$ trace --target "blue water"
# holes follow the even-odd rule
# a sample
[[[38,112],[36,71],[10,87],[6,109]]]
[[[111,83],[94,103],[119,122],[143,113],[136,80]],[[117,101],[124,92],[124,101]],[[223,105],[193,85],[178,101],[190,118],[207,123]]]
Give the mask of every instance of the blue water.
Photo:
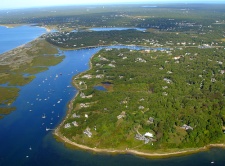
[[[40,28],[40,27],[24,25],[25,26],[14,27],[16,28],[9,28],[2,26],[0,26],[0,54],[1,54],[17,47],[24,44],[29,42],[33,40],[46,32],[47,31],[43,28]]]
[[[94,89],[101,91],[106,91],[107,89],[103,86],[94,86]]]
[[[146,29],[142,28],[137,28],[133,27],[127,28],[123,27],[119,27],[105,28],[100,27],[96,28],[90,28],[90,30],[95,31],[107,31],[120,30],[118,31],[125,30],[130,30],[131,29],[141,31],[146,31]]]
[[[58,166],[97,166],[101,165],[114,166],[123,165],[136,166],[140,165],[163,166],[174,166],[172,165],[186,166],[211,165],[210,161],[215,160],[215,165],[224,166],[225,164],[225,150],[221,149],[213,149],[208,151],[186,156],[163,159],[146,159],[130,155],[93,154],[93,153],[80,150],[73,150],[66,148],[62,142],[57,142],[52,135],[52,130],[46,132],[46,127],[52,129],[53,129],[62,121],[66,114],[67,106],[68,102],[74,97],[77,92],[75,88],[71,86],[72,77],[77,74],[88,69],[87,65],[92,55],[98,52],[102,47],[99,48],[85,49],[63,52],[65,58],[59,65],[50,67],[47,71],[37,74],[35,79],[30,83],[22,87],[19,96],[12,106],[17,106],[17,110],[13,112],[0,121],[0,166],[47,166],[51,165]],[[110,46],[109,48],[125,48],[125,46]],[[140,49],[142,48],[133,46],[131,47],[126,46],[126,48],[133,49]],[[44,113],[46,118],[41,118]]]

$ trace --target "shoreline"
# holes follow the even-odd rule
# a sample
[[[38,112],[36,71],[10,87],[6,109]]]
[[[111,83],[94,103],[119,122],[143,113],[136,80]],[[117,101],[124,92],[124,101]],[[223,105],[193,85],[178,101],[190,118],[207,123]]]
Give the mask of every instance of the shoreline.
[[[10,50],[0,53],[0,65],[2,61],[6,58],[8,58],[8,56],[12,56],[15,54],[12,52],[18,51],[18,52],[30,47],[34,44],[33,43],[37,42],[37,41],[42,39],[40,38],[41,36],[35,38],[33,40],[29,41],[28,42],[18,46]]]
[[[59,128],[62,126],[66,119],[70,114],[73,108],[73,103],[79,94],[80,92],[79,86],[78,88],[74,82],[75,77],[76,77],[84,73],[85,72],[87,71],[84,71],[80,73],[74,76],[73,75],[73,79],[71,83],[77,90],[77,92],[75,96],[71,99],[67,105],[68,109],[66,115],[60,124],[55,128],[54,133],[56,135],[59,137],[63,137],[58,135],[61,135],[59,131]],[[92,67],[91,60],[92,59],[94,55],[92,55],[92,57],[90,59],[89,64],[90,68],[88,69],[89,71]]]
[[[92,65],[91,61],[95,54],[90,58],[89,63],[90,68],[87,70],[82,72],[77,75],[74,76],[72,82],[73,86],[77,89],[77,93],[76,94],[69,103],[68,105],[68,109],[65,117],[62,121],[56,128],[53,133],[60,141],[64,143],[80,149],[92,152],[102,153],[115,154],[130,154],[143,157],[150,158],[165,158],[179,156],[183,156],[192,154],[200,152],[209,150],[211,148],[225,148],[225,142],[224,144],[220,143],[210,144],[203,147],[197,148],[182,149],[175,151],[177,150],[171,149],[166,149],[169,150],[175,150],[171,152],[159,153],[157,153],[157,151],[148,152],[144,152],[136,150],[130,149],[123,150],[117,149],[108,149],[94,148],[81,144],[74,142],[69,139],[61,134],[59,130],[61,128],[65,121],[70,115],[73,108],[73,103],[77,97],[80,93],[80,89],[76,85],[74,82],[75,77],[76,77],[82,74],[87,71],[92,69]]]
[[[92,152],[102,153],[115,154],[130,154],[143,157],[150,158],[165,158],[179,156],[183,156],[192,154],[205,151],[210,150],[210,148],[225,148],[225,144],[220,143],[210,144],[203,147],[198,148],[182,149],[172,152],[159,153],[155,152],[144,152],[136,150],[131,149],[127,150],[112,149],[108,149],[94,148],[81,144],[74,142],[69,139],[61,134],[59,130],[59,129],[64,123],[66,119],[70,114],[72,110],[72,105],[77,96],[79,95],[80,91],[78,90],[75,96],[70,102],[68,105],[69,111],[68,109],[66,117],[63,120],[57,127],[54,131],[53,134],[54,135],[62,142],[66,144],[71,145],[74,147],[81,149],[79,150],[84,150]],[[79,76],[81,74],[80,72]]]
[[[8,28],[13,28],[25,25],[27,24],[0,24],[0,26]]]
[[[182,149],[178,151],[161,153],[153,152],[144,152],[136,150],[128,149],[130,150],[104,149],[96,148],[92,148],[88,146],[80,144],[77,143],[70,140],[64,136],[61,135],[58,130],[55,130],[54,135],[61,141],[66,144],[72,145],[73,146],[82,150],[99,153],[114,154],[131,154],[137,156],[148,158],[167,158],[172,157],[189,155],[205,151],[210,150],[210,148],[225,148],[225,144],[210,144],[206,146],[198,148],[188,149]]]

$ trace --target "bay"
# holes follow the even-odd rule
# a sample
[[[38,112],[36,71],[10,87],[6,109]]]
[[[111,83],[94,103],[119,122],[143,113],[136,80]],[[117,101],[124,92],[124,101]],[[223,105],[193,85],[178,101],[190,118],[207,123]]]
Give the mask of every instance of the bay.
[[[28,25],[22,25],[24,26],[20,26],[12,28],[8,28],[4,26],[0,26],[0,54],[1,54],[17,47],[27,43],[33,40],[43,34],[46,33],[46,29],[40,27]]]
[[[0,121],[0,165],[6,166],[23,165],[41,166],[50,165],[83,166],[90,165],[94,166],[103,165],[111,166],[126,165],[135,166],[139,165],[168,166],[178,165],[185,166],[211,165],[211,161],[215,161],[215,165],[224,165],[225,161],[225,149],[214,148],[209,151],[202,152],[190,155],[178,157],[172,157],[165,159],[147,159],[127,154],[109,155],[111,154],[96,154],[80,150],[73,150],[66,148],[62,142],[57,142],[52,133],[54,128],[62,121],[66,114],[68,102],[74,97],[77,91],[71,84],[73,76],[89,69],[88,63],[92,55],[93,55],[104,47],[98,47],[96,48],[75,50],[60,52],[65,55],[65,59],[58,65],[50,67],[47,71],[37,74],[35,79],[30,83],[22,87],[19,96],[13,104],[18,109]],[[105,48],[115,48],[142,49],[142,47],[130,46],[111,46]],[[53,129],[46,131],[46,128]],[[46,118],[42,118],[44,114]]]

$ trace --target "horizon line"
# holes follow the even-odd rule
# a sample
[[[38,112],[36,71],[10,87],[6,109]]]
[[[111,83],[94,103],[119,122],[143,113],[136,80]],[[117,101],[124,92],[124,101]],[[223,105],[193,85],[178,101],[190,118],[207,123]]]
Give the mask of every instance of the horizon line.
[[[161,5],[166,4],[164,5],[173,4],[177,4],[177,5],[181,4],[185,5],[189,5],[194,4],[192,5],[201,4],[205,5],[208,4],[220,5],[225,5],[225,2],[146,2],[119,2],[121,3],[115,2],[117,3],[97,3],[99,4],[94,3],[86,4],[87,3],[79,4],[67,4],[63,5],[61,4],[57,5],[53,5],[35,6],[27,6],[21,7],[15,8],[17,7],[7,8],[0,8],[0,10],[13,10],[26,9],[43,8],[60,7],[64,7],[81,6],[97,6],[108,5],[106,6],[113,5]]]

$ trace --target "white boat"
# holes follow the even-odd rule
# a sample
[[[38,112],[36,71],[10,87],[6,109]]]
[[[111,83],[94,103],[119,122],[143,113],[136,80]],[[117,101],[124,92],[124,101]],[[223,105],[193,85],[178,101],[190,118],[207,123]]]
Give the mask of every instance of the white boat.
[[[51,129],[46,127],[46,131],[53,130],[55,129]]]
[[[29,149],[30,150],[32,150],[31,145]]]
[[[45,113],[44,115],[43,113],[42,118],[46,118]]]

